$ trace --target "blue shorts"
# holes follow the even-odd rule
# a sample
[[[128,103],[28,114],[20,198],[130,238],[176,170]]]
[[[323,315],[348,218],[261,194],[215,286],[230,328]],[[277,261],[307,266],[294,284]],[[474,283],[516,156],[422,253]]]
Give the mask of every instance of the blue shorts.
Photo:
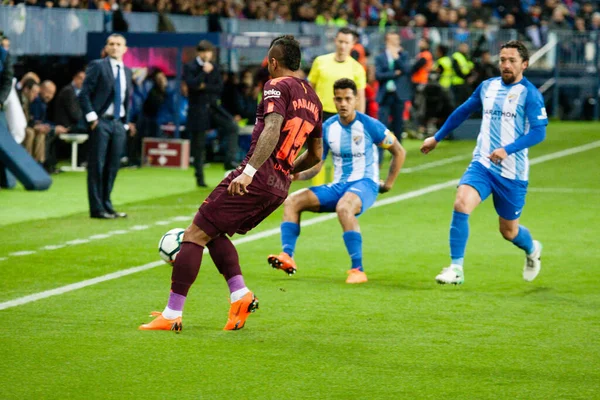
[[[334,212],[338,202],[346,192],[351,192],[360,197],[362,204],[361,212],[356,215],[360,215],[373,205],[378,194],[379,188],[377,184],[371,179],[366,178],[357,181],[342,183],[335,183],[311,187],[309,188],[318,198],[320,205],[319,212]]]
[[[468,185],[474,188],[479,194],[483,202],[492,193],[495,210],[498,215],[506,220],[514,220],[519,218],[525,203],[525,199],[527,191],[528,182],[520,180],[512,180],[491,172],[479,162],[472,162],[467,169],[460,180],[459,185]]]

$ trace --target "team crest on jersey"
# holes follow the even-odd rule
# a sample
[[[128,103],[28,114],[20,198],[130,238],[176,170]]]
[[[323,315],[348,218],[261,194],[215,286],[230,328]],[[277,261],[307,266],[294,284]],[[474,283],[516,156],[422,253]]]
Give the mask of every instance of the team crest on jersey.
[[[363,136],[359,135],[355,135],[354,137],[353,135],[353,141],[357,146],[361,144],[363,140]]]
[[[508,97],[509,103],[510,103],[518,97],[518,95],[513,93],[513,94],[508,95]]]

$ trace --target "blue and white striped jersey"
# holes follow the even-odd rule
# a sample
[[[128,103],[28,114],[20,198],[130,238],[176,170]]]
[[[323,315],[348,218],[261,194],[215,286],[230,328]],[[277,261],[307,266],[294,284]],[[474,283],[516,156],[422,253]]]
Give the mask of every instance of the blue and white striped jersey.
[[[387,129],[382,123],[375,119],[357,111],[355,120],[345,127],[341,122],[338,115],[333,116],[323,123],[323,142],[324,146],[323,159],[324,161],[331,150],[334,166],[334,183],[342,183],[351,182],[366,178],[370,179],[379,185],[379,157],[377,145],[384,140]]]
[[[474,106],[479,105],[482,109],[482,121],[476,147],[473,153],[473,161],[478,161],[491,171],[509,179],[527,181],[529,174],[528,148],[509,155],[500,165],[493,164],[488,157],[495,149],[509,145],[522,136],[528,134],[530,128],[549,124],[542,96],[538,89],[525,78],[514,84],[508,85],[504,84],[501,78],[497,77],[484,81],[474,92],[468,102]]]

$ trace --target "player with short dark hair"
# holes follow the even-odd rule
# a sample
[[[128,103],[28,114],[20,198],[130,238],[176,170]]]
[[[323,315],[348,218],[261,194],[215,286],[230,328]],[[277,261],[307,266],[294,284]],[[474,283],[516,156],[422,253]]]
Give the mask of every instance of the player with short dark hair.
[[[181,248],[174,263],[170,296],[167,307],[162,313],[156,312],[154,321],[139,327],[143,330],[171,330],[180,331],[182,327],[181,319],[183,307],[189,289],[196,279],[202,259],[204,247],[208,248],[209,253],[220,273],[224,275],[230,290],[231,305],[225,330],[235,330],[243,328],[247,317],[258,308],[258,299],[245,285],[239,263],[237,251],[227,235],[245,234],[256,226],[282,204],[287,196],[291,180],[290,175],[311,168],[320,161],[322,152],[322,107],[317,95],[309,85],[295,76],[299,65],[300,46],[293,36],[287,35],[276,38],[268,52],[268,68],[272,78],[264,86],[263,98],[257,109],[257,122],[254,128],[250,150],[241,165],[221,182],[201,205],[192,223],[185,231]],[[308,150],[297,156],[306,141]]]
[[[315,186],[295,192],[284,202],[284,221],[281,225],[281,236],[283,251],[278,255],[270,255],[267,260],[274,268],[283,270],[291,275],[296,272],[296,264],[293,258],[296,242],[300,233],[300,216],[303,211],[320,212],[336,212],[344,232],[343,239],[351,259],[351,265],[346,282],[351,284],[368,282],[363,268],[362,251],[362,237],[357,217],[366,211],[375,201],[378,193],[384,193],[391,189],[405,160],[405,151],[393,134],[381,122],[357,111],[357,86],[352,80],[344,78],[334,82],[334,101],[338,114],[325,122],[323,126],[323,139],[324,145],[323,160],[311,169],[294,175],[294,180],[309,180],[320,171],[329,151],[331,151],[334,165],[334,182],[326,185]],[[386,181],[379,181],[379,154],[377,146],[389,150],[393,156]]]
[[[544,140],[548,121],[542,95],[537,88],[524,77],[523,73],[528,66],[529,54],[523,43],[518,41],[510,41],[502,45],[499,56],[501,76],[489,79],[480,84],[470,98],[454,111],[436,134],[422,142],[421,151],[426,154],[435,149],[438,143],[464,121],[473,112],[482,110],[483,118],[472,161],[459,183],[450,230],[450,246],[451,264],[435,277],[439,284],[460,284],[464,283],[463,263],[465,250],[469,234],[469,214],[491,194],[499,220],[500,231],[503,237],[525,252],[526,258],[523,273],[524,280],[531,281],[536,278],[541,268],[541,243],[533,239],[528,229],[518,223],[524,206],[529,174],[528,149]]]

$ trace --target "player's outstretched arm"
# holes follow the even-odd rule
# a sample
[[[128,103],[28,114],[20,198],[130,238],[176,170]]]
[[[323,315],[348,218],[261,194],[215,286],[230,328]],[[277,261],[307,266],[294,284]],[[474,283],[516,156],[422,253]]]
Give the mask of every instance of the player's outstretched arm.
[[[388,151],[392,154],[392,158],[386,180],[381,183],[380,186],[379,192],[383,193],[387,192],[391,190],[405,161],[406,155],[406,151],[394,136],[392,145],[388,147]]]
[[[273,152],[279,140],[281,127],[284,118],[282,115],[272,112],[265,117],[265,126],[259,137],[255,150],[244,170],[244,172],[233,180],[228,187],[228,193],[231,195],[243,195],[248,192],[247,187],[252,181],[253,177],[256,172],[260,168]]]
[[[469,98],[460,106],[452,112],[446,121],[433,137],[425,139],[421,147],[421,153],[426,154],[435,149],[436,145],[461,124],[470,116],[470,114],[478,110],[482,107],[481,98],[480,99],[482,83],[480,84]]]
[[[309,179],[318,173],[322,164],[321,162],[323,154],[323,142],[321,137],[317,138],[313,138],[309,137],[307,141],[307,150],[298,157],[294,162],[292,173],[299,173],[303,171],[308,176],[309,171],[314,173],[311,177],[307,177],[303,179]]]

